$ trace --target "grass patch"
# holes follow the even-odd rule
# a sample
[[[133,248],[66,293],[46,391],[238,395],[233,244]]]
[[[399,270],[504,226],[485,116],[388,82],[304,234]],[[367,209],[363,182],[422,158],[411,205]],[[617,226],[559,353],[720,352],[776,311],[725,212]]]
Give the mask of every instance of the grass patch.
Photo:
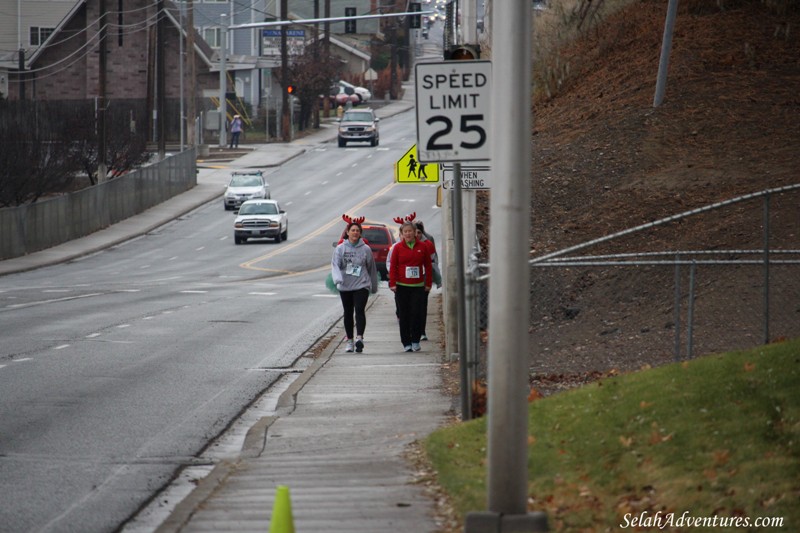
[[[606,531],[619,529],[627,513],[675,513],[676,519],[686,511],[691,517],[782,517],[783,525],[769,531],[800,531],[800,339],[744,351],[712,356],[620,376],[540,400],[529,405],[529,510],[547,512],[551,531]],[[422,443],[439,481],[461,518],[469,511],[486,510],[486,420],[480,419],[437,430]],[[751,527],[736,531],[757,531]],[[714,531],[735,530],[716,527]]]

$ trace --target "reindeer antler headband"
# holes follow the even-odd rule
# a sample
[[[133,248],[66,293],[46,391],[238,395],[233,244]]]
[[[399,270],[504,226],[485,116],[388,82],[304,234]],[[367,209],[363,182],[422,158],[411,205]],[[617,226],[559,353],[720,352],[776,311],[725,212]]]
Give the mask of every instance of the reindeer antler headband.
[[[406,222],[412,222],[416,217],[416,212],[414,212],[404,217],[406,218],[400,217],[394,217],[393,221],[398,224],[402,224]]]
[[[353,218],[346,214],[342,214],[342,219],[348,224],[354,223],[357,224],[361,225],[365,220],[365,216]]]

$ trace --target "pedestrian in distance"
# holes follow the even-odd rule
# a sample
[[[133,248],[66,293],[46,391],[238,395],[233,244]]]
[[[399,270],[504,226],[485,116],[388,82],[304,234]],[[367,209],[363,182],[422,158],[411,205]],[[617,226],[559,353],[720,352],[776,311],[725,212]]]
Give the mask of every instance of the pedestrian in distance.
[[[441,287],[441,276],[438,265],[438,257],[435,246],[434,241],[426,236],[424,229],[424,223],[421,221],[415,221],[416,235],[416,240],[427,247],[431,260],[431,266],[433,282],[437,285],[437,289]],[[429,340],[426,333],[427,313],[428,302],[430,291],[425,291],[425,303],[421,308],[421,312],[423,316],[422,323],[422,332],[419,340]]]
[[[239,114],[235,114],[231,122],[230,133],[231,131],[231,138],[229,146],[230,149],[238,148],[240,136],[243,130],[243,122]]]
[[[356,220],[348,222],[346,230],[347,239],[335,247],[331,263],[332,279],[339,292],[343,308],[343,320],[347,339],[345,351],[362,353],[364,347],[363,337],[366,325],[366,315],[365,310],[369,295],[377,292],[378,286],[377,270],[371,249],[363,242],[361,222]]]
[[[401,342],[405,352],[420,351],[420,339],[424,328],[422,308],[425,303],[425,293],[431,290],[432,279],[431,257],[426,246],[416,240],[416,229],[412,221],[407,220],[402,223],[400,229],[403,239],[393,246],[389,275],[389,287],[395,294],[395,299],[398,313]]]

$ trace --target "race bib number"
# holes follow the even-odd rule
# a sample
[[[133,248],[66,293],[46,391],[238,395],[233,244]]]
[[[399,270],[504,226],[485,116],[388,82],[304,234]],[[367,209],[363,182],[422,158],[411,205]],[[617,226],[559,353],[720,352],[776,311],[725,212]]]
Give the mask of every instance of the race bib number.
[[[406,278],[411,279],[420,278],[420,267],[416,266],[409,266],[407,267],[406,268]]]
[[[346,267],[345,272],[347,275],[356,276],[356,277],[360,276],[362,267],[360,266],[353,265],[352,263],[348,263]]]

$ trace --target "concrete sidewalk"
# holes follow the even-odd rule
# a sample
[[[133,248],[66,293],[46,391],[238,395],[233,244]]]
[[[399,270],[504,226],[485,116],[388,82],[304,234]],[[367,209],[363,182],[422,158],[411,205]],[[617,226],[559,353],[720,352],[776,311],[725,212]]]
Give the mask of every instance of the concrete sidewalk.
[[[392,292],[383,287],[369,302],[364,353],[345,353],[341,334],[278,400],[278,417],[268,417],[250,428],[239,460],[221,462],[176,509],[156,532],[268,532],[277,485],[289,486],[296,532],[378,533],[383,532],[423,533],[436,531],[433,500],[425,494],[424,486],[414,483],[414,471],[403,455],[410,442],[423,437],[444,423],[452,403],[441,393],[440,366],[442,362],[440,295],[436,292],[430,297],[427,333],[431,339],[422,343],[422,352],[406,353],[401,348]]]

